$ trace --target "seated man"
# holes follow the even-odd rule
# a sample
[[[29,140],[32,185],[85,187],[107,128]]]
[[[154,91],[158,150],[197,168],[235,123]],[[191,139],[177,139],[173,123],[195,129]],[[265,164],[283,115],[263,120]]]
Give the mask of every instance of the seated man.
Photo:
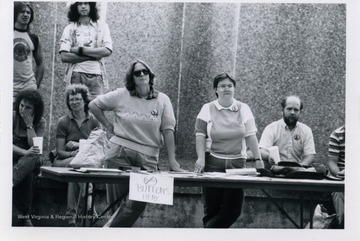
[[[298,121],[303,108],[303,104],[299,97],[295,96],[288,96],[282,100],[281,104],[283,112],[283,118],[268,125],[264,130],[260,139],[259,146],[262,158],[264,161],[268,160],[267,164],[274,164],[271,159],[270,161],[268,148],[272,146],[278,146],[280,157],[280,161],[295,162],[299,163],[302,165],[307,165],[313,162],[316,154],[312,131],[308,126]]]
[[[40,165],[40,147],[34,146],[33,137],[43,137],[47,123],[43,117],[44,105],[41,95],[35,90],[24,90],[17,95],[14,103],[13,128],[13,215],[12,226],[32,226],[30,214],[33,196],[33,173],[37,170]]]
[[[331,175],[338,178],[345,179],[345,126],[342,126],[333,131],[330,136],[329,147],[328,161],[328,165]],[[335,192],[331,194],[336,214],[338,226],[340,228],[344,228],[344,192]]]
[[[53,161],[53,166],[58,167],[67,167],[79,151],[79,140],[88,138],[92,130],[96,128],[100,128],[100,124],[89,111],[88,105],[90,101],[88,88],[84,85],[76,84],[68,86],[66,90],[66,103],[69,110],[69,113],[60,118],[57,125],[56,140],[56,144],[57,158]],[[76,226],[76,216],[79,204],[84,204],[81,201],[85,194],[84,190],[86,185],[82,183],[69,183],[68,189],[67,206],[66,214],[73,217],[68,219],[68,226]]]

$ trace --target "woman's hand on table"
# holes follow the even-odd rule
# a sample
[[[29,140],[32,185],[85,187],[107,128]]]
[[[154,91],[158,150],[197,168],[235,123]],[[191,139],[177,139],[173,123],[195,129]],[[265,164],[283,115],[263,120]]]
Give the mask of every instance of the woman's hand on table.
[[[169,162],[169,165],[170,171],[180,172],[184,172],[186,171],[182,169],[179,164],[175,161],[173,162]]]
[[[194,172],[197,173],[202,173],[204,170],[205,164],[205,160],[201,159],[198,159],[195,164],[195,168]]]

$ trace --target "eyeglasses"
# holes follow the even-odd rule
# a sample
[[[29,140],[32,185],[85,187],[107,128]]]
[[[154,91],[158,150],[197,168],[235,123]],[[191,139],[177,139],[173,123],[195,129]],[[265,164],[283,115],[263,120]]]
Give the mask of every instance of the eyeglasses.
[[[228,85],[224,84],[218,85],[218,88],[223,89],[225,89],[227,86],[229,89],[234,87],[234,85],[232,84],[226,84]]]
[[[141,76],[141,71],[143,74],[144,75],[148,75],[149,73],[150,72],[146,69],[142,69],[144,70],[138,70],[133,72],[133,75],[137,77]]]
[[[80,102],[84,99],[79,98],[75,98],[73,99],[69,99],[70,104],[71,102],[76,103]]]

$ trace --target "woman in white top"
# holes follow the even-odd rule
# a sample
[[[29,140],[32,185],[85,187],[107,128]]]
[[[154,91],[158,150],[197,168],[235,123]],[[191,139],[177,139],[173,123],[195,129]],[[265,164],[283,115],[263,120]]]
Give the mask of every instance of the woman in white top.
[[[196,138],[196,149],[198,158],[195,165],[195,172],[225,172],[226,169],[243,168],[245,167],[247,157],[246,152],[248,146],[252,152],[256,160],[257,168],[263,168],[263,164],[258,146],[258,141],[256,135],[257,130],[254,118],[248,105],[233,98],[236,84],[235,79],[228,74],[224,73],[215,77],[213,84],[217,99],[204,105],[197,117],[195,126]],[[244,193],[243,189],[233,188],[212,188],[204,187],[202,191],[204,206],[204,214],[203,223],[205,228],[229,228],[237,219],[240,216],[244,199]]]

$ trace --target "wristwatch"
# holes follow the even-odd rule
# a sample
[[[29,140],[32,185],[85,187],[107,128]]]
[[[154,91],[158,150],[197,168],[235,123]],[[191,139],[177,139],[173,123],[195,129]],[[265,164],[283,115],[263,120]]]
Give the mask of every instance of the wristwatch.
[[[28,131],[29,130],[33,129],[33,126],[27,126]]]

